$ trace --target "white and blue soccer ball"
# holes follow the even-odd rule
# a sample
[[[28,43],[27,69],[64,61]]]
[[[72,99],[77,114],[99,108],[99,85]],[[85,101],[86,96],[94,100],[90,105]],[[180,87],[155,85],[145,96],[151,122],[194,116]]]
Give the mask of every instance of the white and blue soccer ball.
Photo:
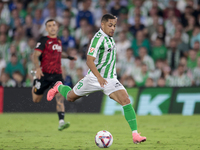
[[[101,130],[103,131],[99,131],[96,135],[95,138],[95,142],[98,147],[103,148],[107,148],[111,146],[113,142],[113,137],[111,133],[105,130]]]

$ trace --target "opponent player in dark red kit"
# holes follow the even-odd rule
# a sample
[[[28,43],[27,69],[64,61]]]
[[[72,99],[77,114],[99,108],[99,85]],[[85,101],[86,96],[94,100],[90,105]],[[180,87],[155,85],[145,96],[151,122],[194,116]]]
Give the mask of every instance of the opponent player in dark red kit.
[[[76,58],[68,56],[67,55],[66,53],[62,52],[62,45],[61,41],[57,38],[58,26],[55,20],[51,19],[47,21],[46,20],[45,26],[46,24],[46,31],[48,32],[48,36],[45,36],[40,39],[37,44],[33,55],[33,62],[35,67],[36,73],[36,78],[34,82],[32,90],[32,94],[33,102],[37,103],[41,101],[43,94],[49,87],[53,85],[58,81],[63,81],[62,77],[61,62],[61,58],[67,58],[72,60],[76,60]],[[57,104],[56,108],[58,113],[59,119],[59,123],[58,130],[62,130],[70,126],[69,122],[64,123],[64,114],[65,110],[64,103],[64,99],[61,94],[58,93],[56,96],[56,100]]]

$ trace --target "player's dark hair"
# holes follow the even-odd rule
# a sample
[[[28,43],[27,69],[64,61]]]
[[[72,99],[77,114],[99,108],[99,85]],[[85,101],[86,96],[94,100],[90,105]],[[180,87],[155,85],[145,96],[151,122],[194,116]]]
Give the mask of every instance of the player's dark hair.
[[[105,14],[104,16],[103,14],[103,18],[102,16],[101,22],[106,22],[110,19],[115,19],[115,17],[111,14]]]
[[[53,19],[50,19],[45,22],[45,26],[46,26],[48,22],[56,21],[55,22],[57,21]]]

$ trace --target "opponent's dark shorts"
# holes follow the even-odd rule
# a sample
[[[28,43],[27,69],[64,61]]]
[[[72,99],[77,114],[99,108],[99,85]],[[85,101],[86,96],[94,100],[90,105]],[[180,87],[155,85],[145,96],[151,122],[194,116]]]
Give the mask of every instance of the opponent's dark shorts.
[[[33,83],[34,88],[35,86],[34,91],[34,93],[38,95],[42,95],[45,91],[47,89],[50,87],[54,87],[52,86],[58,81],[64,82],[63,81],[63,79],[61,74],[54,74],[42,73],[45,75],[40,78],[42,79],[35,79]]]

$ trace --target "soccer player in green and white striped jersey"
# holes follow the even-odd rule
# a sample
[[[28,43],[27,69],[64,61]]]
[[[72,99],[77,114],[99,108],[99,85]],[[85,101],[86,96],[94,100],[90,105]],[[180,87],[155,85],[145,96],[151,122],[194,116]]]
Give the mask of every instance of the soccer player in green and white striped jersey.
[[[138,134],[137,129],[136,115],[134,110],[131,104],[130,105],[130,100],[126,90],[122,84],[117,80],[116,71],[116,48],[114,40],[112,36],[113,36],[116,27],[117,19],[116,17],[110,14],[106,14],[102,17],[101,24],[101,29],[96,33],[91,41],[87,56],[87,64],[89,68],[88,74],[75,85],[72,90],[69,86],[65,86],[59,81],[55,84],[53,88],[48,91],[47,98],[48,101],[51,101],[55,95],[59,92],[69,101],[73,102],[77,99],[83,96],[87,95],[96,91],[102,91],[111,98],[123,106],[124,115],[132,131],[133,141],[134,143],[138,143],[146,141],[146,137],[143,137]]]

